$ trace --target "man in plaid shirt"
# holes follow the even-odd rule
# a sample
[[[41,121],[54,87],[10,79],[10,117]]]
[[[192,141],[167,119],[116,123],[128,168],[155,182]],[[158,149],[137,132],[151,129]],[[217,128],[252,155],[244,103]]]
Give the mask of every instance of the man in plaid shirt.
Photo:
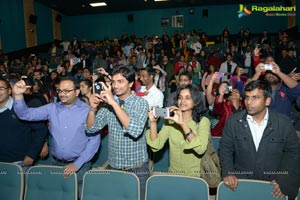
[[[140,189],[141,199],[144,198],[145,187],[146,181],[149,176],[148,160],[147,147],[145,137],[145,132],[148,115],[148,105],[147,101],[135,95],[131,90],[133,84],[135,79],[135,71],[130,67],[122,66],[112,71],[112,86],[106,86],[102,82],[102,91],[98,94],[94,94],[90,99],[90,109],[86,123],[87,132],[92,134],[98,131],[107,125],[109,130],[108,151],[109,168],[125,171],[133,172],[139,177],[140,183]],[[103,105],[97,113],[97,107],[102,102],[106,103]],[[113,88],[114,96],[112,90]]]

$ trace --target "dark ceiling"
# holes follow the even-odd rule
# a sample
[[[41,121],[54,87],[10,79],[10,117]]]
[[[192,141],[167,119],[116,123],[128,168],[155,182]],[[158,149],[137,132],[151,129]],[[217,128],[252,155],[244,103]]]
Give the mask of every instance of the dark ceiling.
[[[245,4],[263,2],[283,2],[283,0],[249,0],[245,1],[239,0],[170,0],[167,2],[154,2],[154,0],[35,0],[38,2],[60,12],[61,14],[69,16],[81,15],[94,14],[106,13],[126,11],[128,12],[137,10],[158,9],[172,8],[183,7],[203,6],[207,5],[216,5],[237,4],[242,3],[240,4]],[[90,7],[89,3],[97,2],[104,1],[107,3],[107,7]]]

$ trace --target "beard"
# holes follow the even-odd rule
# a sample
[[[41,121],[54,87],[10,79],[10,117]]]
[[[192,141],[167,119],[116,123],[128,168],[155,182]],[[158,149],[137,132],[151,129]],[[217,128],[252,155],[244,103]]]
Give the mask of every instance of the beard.
[[[277,79],[272,79],[274,80],[266,80],[268,84],[272,85],[270,86],[274,85],[277,85],[281,82]]]

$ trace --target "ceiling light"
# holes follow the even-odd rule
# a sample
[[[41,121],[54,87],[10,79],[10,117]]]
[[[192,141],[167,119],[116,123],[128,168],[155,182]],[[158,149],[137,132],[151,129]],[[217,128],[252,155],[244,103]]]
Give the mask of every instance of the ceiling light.
[[[90,3],[91,6],[94,7],[106,6],[108,5],[104,2],[99,2],[97,3]]]

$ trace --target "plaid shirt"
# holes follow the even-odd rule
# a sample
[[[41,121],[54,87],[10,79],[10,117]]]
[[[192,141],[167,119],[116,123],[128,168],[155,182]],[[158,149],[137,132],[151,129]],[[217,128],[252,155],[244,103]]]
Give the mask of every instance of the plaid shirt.
[[[130,122],[128,128],[123,127],[116,115],[112,107],[108,105],[106,105],[99,110],[96,116],[95,123],[91,128],[87,129],[87,133],[94,133],[100,130],[106,125],[108,125],[109,132],[108,147],[109,152],[108,157],[110,166],[117,169],[126,168],[132,168],[140,165],[148,161],[148,156],[145,135],[146,124],[148,117],[148,105],[147,101],[137,96],[134,93],[126,99],[125,99],[122,107],[129,116],[130,118]],[[117,98],[116,100],[120,105],[120,102]]]

